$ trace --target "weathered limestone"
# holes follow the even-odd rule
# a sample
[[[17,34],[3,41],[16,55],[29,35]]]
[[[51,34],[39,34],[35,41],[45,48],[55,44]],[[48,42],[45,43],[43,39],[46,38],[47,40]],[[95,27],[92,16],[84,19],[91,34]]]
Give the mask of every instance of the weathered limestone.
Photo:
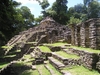
[[[72,43],[71,41],[72,45],[73,45],[85,47],[89,47],[95,49],[100,49],[100,19],[98,18],[93,18],[95,19],[90,19],[85,22],[84,22],[80,24],[75,25],[71,25],[71,38],[72,40],[71,39]]]

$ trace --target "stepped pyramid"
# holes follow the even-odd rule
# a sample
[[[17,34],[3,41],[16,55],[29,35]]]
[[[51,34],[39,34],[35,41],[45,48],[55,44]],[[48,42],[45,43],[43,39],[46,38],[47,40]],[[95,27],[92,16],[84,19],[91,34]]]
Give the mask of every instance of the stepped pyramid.
[[[40,25],[36,26],[25,31],[20,32],[19,35],[15,35],[15,36],[11,38],[11,41],[10,39],[6,45],[8,46],[12,46],[15,47],[16,45],[16,48],[20,48],[20,49],[24,48],[25,44],[28,42],[37,42],[37,46],[38,45],[42,43],[50,43],[57,42],[59,40],[63,39],[68,42],[70,43],[71,39],[70,41],[71,38],[69,37],[71,37],[70,30],[67,26],[63,25],[62,25],[58,23],[50,17],[47,17],[43,19],[40,23]]]

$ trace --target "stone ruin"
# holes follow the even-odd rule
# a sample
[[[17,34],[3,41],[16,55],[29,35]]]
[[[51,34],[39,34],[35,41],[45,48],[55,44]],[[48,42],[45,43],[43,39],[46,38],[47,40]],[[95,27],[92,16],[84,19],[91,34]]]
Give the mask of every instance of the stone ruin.
[[[82,65],[86,67],[91,70],[94,69],[98,70],[100,73],[100,53],[93,53],[85,51],[78,50],[70,47],[71,44],[73,45],[85,47],[89,47],[95,49],[100,49],[100,23],[99,25],[100,19],[91,19],[86,21],[86,22],[79,24],[75,25],[71,25],[71,29],[68,28],[68,26],[62,25],[56,22],[51,18],[49,17],[47,17],[41,21],[40,24],[41,25],[36,26],[25,31],[19,33],[19,35],[15,35],[6,45],[11,46],[13,45],[13,48],[11,49],[18,49],[20,48],[22,52],[21,53],[19,56],[25,54],[27,53],[25,52],[31,51],[33,51],[29,53],[33,54],[32,57],[35,53],[35,59],[32,64],[32,65],[39,64],[43,64],[44,62],[44,60],[49,60],[49,61],[55,68],[59,70],[66,66],[77,65]],[[44,43],[50,43],[57,42],[63,39],[65,42],[72,43],[68,45],[62,46],[55,46],[57,47],[47,45],[47,47],[53,52],[41,52],[43,51],[38,48],[38,45],[46,46],[46,44],[41,44]],[[54,53],[55,52],[59,51],[61,50],[67,53],[68,54],[74,54],[78,56],[80,57],[77,59],[75,59],[65,58],[61,56]],[[11,66],[8,65],[8,66],[0,71],[1,75],[5,75],[7,71],[7,73],[11,71],[10,75],[11,74],[14,75],[16,72],[16,68],[14,69],[14,67],[11,63]],[[33,66],[25,66],[26,67],[28,67],[24,69],[29,69]],[[34,45],[34,49],[33,50],[29,50],[31,46],[32,48]],[[21,68],[25,68],[22,65]],[[56,59],[60,61],[58,61],[54,60]],[[68,48],[68,49],[65,48],[69,47]],[[12,70],[13,67],[14,70]],[[11,72],[14,71],[14,73]],[[18,69],[20,68],[19,66]],[[37,54],[37,58],[36,56]],[[62,61],[62,65],[61,63]],[[66,75],[65,73],[64,75]]]
[[[12,46],[18,49],[24,49],[25,52],[25,48],[27,51],[30,46],[27,47],[28,43],[27,45],[27,42],[37,42],[36,46],[37,45],[38,45],[42,43],[51,43],[59,41],[57,40],[62,40],[62,39],[67,42],[70,43],[71,42],[71,38],[70,29],[69,30],[68,26],[62,25],[56,22],[50,17],[47,17],[43,19],[40,23],[40,25],[36,26],[25,31],[20,32],[19,35],[16,35],[9,41],[8,42],[6,45],[8,46]],[[8,50],[7,52],[4,54],[7,54]]]
[[[71,25],[71,43],[72,45],[86,47],[96,49],[100,49],[100,19],[96,18],[92,19],[90,19],[85,22],[84,22],[80,24],[75,25]]]
[[[70,25],[71,27],[72,28],[68,28],[68,26],[62,25],[56,22],[50,17],[47,17],[43,19],[40,23],[40,25],[36,26],[25,31],[19,33],[19,35],[15,35],[7,44],[8,46],[15,45],[17,44],[18,48],[21,47],[19,48],[23,48],[27,41],[28,42],[37,42],[37,46],[38,45],[42,43],[51,43],[59,41],[57,40],[62,40],[62,39],[67,42],[73,44],[71,45],[86,47],[96,49],[100,49],[100,19],[96,18],[87,20],[87,21],[80,24],[74,25],[75,24]]]

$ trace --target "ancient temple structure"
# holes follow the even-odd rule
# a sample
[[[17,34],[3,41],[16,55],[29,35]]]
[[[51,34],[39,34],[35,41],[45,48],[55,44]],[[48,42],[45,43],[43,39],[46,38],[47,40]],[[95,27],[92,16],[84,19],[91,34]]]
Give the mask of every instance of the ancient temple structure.
[[[25,31],[19,33],[19,35],[14,35],[16,36],[12,37],[12,39],[8,41],[7,45],[9,46],[13,45],[14,46],[18,46],[16,47],[20,46],[20,48],[24,48],[25,45],[29,42],[37,42],[37,46],[38,45],[42,43],[50,43],[57,42],[59,40],[64,39],[65,41],[70,43],[71,39],[70,28],[69,30],[68,26],[62,25],[56,22],[50,17],[47,17],[43,19],[40,23],[40,25],[38,25]]]
[[[72,34],[71,32],[72,38],[72,42],[71,42],[73,45],[85,47],[89,47],[95,49],[100,49],[100,19],[96,18],[92,19],[90,19],[85,22],[84,22],[80,24],[75,25],[71,25],[72,29],[71,30]]]

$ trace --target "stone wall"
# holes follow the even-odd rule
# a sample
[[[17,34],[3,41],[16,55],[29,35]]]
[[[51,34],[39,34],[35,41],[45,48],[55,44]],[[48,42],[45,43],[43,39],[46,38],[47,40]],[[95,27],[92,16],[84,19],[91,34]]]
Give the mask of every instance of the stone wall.
[[[91,53],[86,51],[76,50],[78,49],[69,48],[70,51],[75,54],[79,55],[81,60],[78,62],[89,69],[96,69],[96,65],[99,60],[99,54],[95,53]]]
[[[90,19],[85,22],[81,23],[82,24],[72,25],[71,30],[71,36],[72,40],[71,41],[72,45],[80,46],[85,47],[89,47],[95,49],[100,49],[100,19],[94,18],[95,19]]]

